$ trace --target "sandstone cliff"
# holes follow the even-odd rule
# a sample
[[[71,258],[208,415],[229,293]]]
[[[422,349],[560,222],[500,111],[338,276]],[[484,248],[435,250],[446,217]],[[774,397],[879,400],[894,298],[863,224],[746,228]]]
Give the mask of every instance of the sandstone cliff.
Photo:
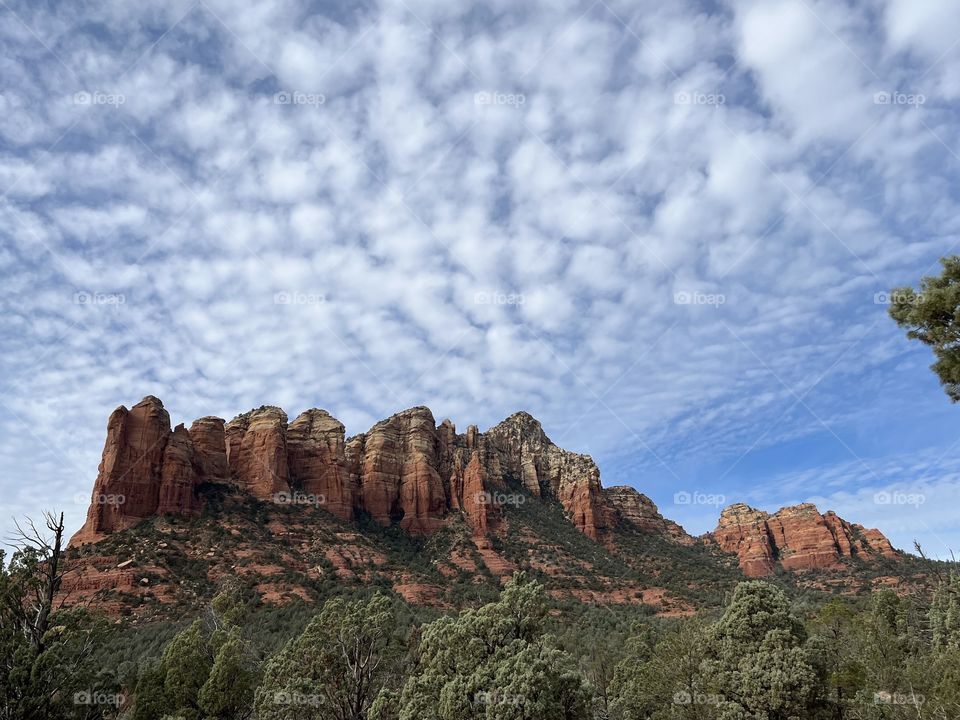
[[[182,425],[171,431],[169,416],[159,399],[149,396],[129,410],[121,406],[110,417],[103,456],[85,526],[72,539],[74,545],[92,541],[157,514],[190,514],[200,509],[199,486],[207,481],[228,484],[263,501],[315,504],[348,521],[363,512],[383,526],[395,524],[414,534],[433,534],[454,513],[461,513],[479,538],[498,528],[504,503],[517,502],[521,488],[536,497],[559,500],[572,524],[595,541],[610,528],[616,514],[603,495],[598,468],[590,457],[563,450],[549,440],[538,421],[525,412],[514,414],[483,434],[472,425],[461,435],[448,419],[438,425],[428,407],[410,408],[374,425],[368,432],[346,439],[344,426],[324,410],[310,409],[290,422],[282,409],[267,405],[225,422],[215,417],[199,418],[187,431]]]
[[[881,557],[896,558],[897,553],[885,536],[877,530],[868,530],[859,525],[849,523],[832,512],[821,514],[814,505],[807,503],[783,508],[771,515],[738,502],[722,510],[718,526],[707,539],[717,543],[721,550],[737,554],[742,571],[749,577],[759,577],[773,574],[778,567],[792,571],[818,569],[830,569],[840,567],[844,558],[857,558],[869,560]]]
[[[632,487],[628,486],[613,486],[603,490],[605,497],[616,514],[618,523],[625,522],[644,532],[653,533],[664,536],[673,541],[685,545],[691,545],[696,541],[693,537],[687,534],[681,526],[674,522],[663,517],[652,500]]]
[[[282,409],[266,405],[225,422],[217,417],[200,417],[187,431],[182,424],[171,430],[170,419],[160,400],[149,395],[130,409],[121,406],[110,415],[103,455],[84,527],[70,541],[75,545],[92,542],[154,516],[168,514],[191,515],[201,510],[203,485],[216,483],[267,502],[302,504],[322,508],[346,521],[363,514],[383,526],[395,525],[412,534],[430,535],[457,516],[469,524],[477,550],[494,565],[506,563],[494,552],[490,537],[502,530],[505,506],[535,498],[559,503],[569,521],[588,538],[608,544],[616,542],[616,528],[633,528],[689,547],[694,541],[679,525],[663,517],[649,498],[626,485],[602,489],[599,470],[590,457],[565,450],[552,443],[535,417],[519,411],[483,433],[472,425],[460,434],[448,419],[438,424],[428,407],[415,407],[399,413],[348,439],[343,425],[323,409],[310,409],[290,422]],[[742,571],[751,578],[772,574],[778,567],[789,571],[840,567],[845,558],[897,557],[897,553],[881,532],[848,523],[830,511],[822,516],[812,504],[787,507],[771,515],[739,503],[726,508],[708,542],[737,555]]]

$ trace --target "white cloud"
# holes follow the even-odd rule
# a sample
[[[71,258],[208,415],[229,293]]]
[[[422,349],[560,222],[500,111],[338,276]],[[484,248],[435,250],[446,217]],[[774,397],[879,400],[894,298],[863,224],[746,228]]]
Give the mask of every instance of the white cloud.
[[[943,403],[922,351],[909,353],[873,293],[916,278],[959,237],[955,160],[947,150],[960,134],[952,113],[956,56],[928,4],[888,2],[881,25],[866,3],[737,2],[717,13],[689,5],[614,2],[589,8],[573,3],[495,4],[482,14],[453,2],[390,3],[348,11],[283,0],[239,8],[220,0],[152,7],[91,1],[69,6],[10,3],[56,57],[19,23],[7,23],[0,125],[6,149],[0,157],[1,371],[0,420],[8,471],[2,487],[14,513],[32,512],[90,487],[107,417],[113,407],[156,393],[178,418],[235,413],[266,402],[327,407],[356,432],[407,404],[429,402],[460,424],[489,425],[520,407],[536,413],[567,446],[595,454],[608,476],[646,488],[698,464],[732,462],[755,443],[760,452],[824,432],[795,398],[826,373],[805,401],[849,443],[869,416],[897,401],[921,419]],[[874,105],[873,92],[916,87],[930,96],[923,108]],[[125,295],[123,304],[75,303],[77,291]],[[723,295],[724,304],[676,304],[679,291]],[[121,105],[74,101],[80,91],[123,94]],[[277,103],[276,92],[315,94],[313,102]],[[277,292],[300,293],[313,301],[277,305]]]

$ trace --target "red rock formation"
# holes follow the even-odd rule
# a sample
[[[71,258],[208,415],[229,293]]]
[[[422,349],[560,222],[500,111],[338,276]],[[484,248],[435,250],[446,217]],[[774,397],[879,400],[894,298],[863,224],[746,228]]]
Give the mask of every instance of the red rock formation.
[[[430,533],[442,526],[447,507],[447,498],[439,472],[439,438],[433,415],[427,407],[417,407],[397,414],[377,424],[366,433],[351,440],[350,464],[352,477],[360,489],[360,501],[363,508],[382,526],[398,521],[403,529],[418,534]]]
[[[194,493],[195,484],[202,471],[199,460],[189,433],[181,423],[168,437],[163,454],[160,475],[159,496],[156,514],[173,513],[186,514],[198,509]]]
[[[209,479],[225,479],[229,477],[229,471],[226,452],[224,420],[220,418],[207,416],[194,421],[189,430],[190,437],[196,450],[205,477]]]
[[[128,410],[123,406],[118,407],[110,416],[107,427],[107,437],[85,524],[70,542],[78,544],[99,539],[103,534],[130,527],[143,519],[157,514],[159,497],[161,466],[167,439],[171,433],[169,415],[158,398],[148,396]]]
[[[772,574],[778,566],[790,571],[837,568],[841,566],[843,559],[854,557],[869,560],[879,557],[896,557],[897,553],[883,535],[875,530],[865,530],[860,526],[850,524],[831,511],[822,516],[814,505],[807,503],[783,508],[771,515],[742,504],[732,505],[722,511],[719,523],[712,536],[722,550],[737,554],[744,574],[751,577],[758,577]]]
[[[517,480],[534,496],[548,495],[558,499],[577,528],[596,541],[611,525],[610,510],[603,497],[599,471],[591,457],[560,449],[547,437],[538,421],[527,413],[519,411],[482,435],[494,451],[488,459],[488,474],[503,484],[509,479]]]
[[[650,498],[629,486],[614,486],[603,489],[603,494],[615,513],[618,523],[628,523],[643,532],[656,534],[683,545],[691,545],[696,541],[675,522],[665,519],[658,511],[657,507]]]
[[[741,502],[730,506],[722,511],[718,526],[712,535],[722,550],[737,553],[741,569],[747,577],[758,577],[773,574],[775,567],[774,549],[769,530],[766,525],[767,513],[753,509]]]
[[[852,527],[855,535],[859,535],[863,540],[867,547],[875,553],[887,558],[896,558],[900,555],[879,529],[868,529],[859,524],[853,524]]]
[[[298,416],[287,428],[287,456],[291,488],[315,499],[330,512],[346,520],[354,518],[354,491],[345,455],[345,430],[342,424],[323,410],[311,409]]]
[[[360,510],[382,525],[396,524],[416,534],[431,534],[444,524],[451,512],[460,512],[480,537],[499,525],[502,515],[498,502],[499,493],[518,494],[517,484],[534,496],[558,499],[575,527],[597,540],[615,523],[615,513],[604,496],[597,467],[590,457],[562,450],[549,440],[539,422],[526,413],[514,414],[484,434],[471,425],[462,436],[449,420],[437,425],[430,410],[420,406],[399,413],[346,441],[342,424],[321,409],[308,410],[289,424],[282,409],[266,406],[243,414],[226,424],[218,418],[204,417],[194,422],[188,432],[181,426],[171,433],[167,414],[158,399],[149,397],[129,411],[121,407],[112,415],[97,491],[123,493],[128,504],[120,509],[95,504],[79,541],[94,538],[156,514],[169,513],[190,514],[198,509],[197,486],[205,480],[232,484],[262,500],[277,500],[295,492],[315,499],[333,514],[349,521]]]
[[[231,476],[244,489],[259,499],[271,500],[281,493],[290,493],[286,438],[287,415],[278,407],[265,406],[239,416],[225,426],[225,435],[228,464]]]

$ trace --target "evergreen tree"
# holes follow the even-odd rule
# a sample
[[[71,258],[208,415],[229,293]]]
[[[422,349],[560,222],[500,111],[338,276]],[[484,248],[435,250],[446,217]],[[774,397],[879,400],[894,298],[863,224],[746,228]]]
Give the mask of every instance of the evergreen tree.
[[[939,276],[929,276],[921,279],[919,292],[910,287],[899,287],[891,291],[891,304],[889,313],[899,326],[908,329],[907,338],[918,340],[931,347],[937,360],[931,367],[938,376],[952,402],[960,401],[960,256],[941,258],[942,272]]]
[[[198,693],[198,704],[206,720],[240,720],[249,717],[252,713],[255,690],[259,683],[259,669],[249,646],[240,636],[239,632],[235,631],[228,635],[218,650],[207,678]]]
[[[805,645],[807,636],[802,622],[791,613],[789,601],[781,589],[767,582],[751,581],[738,584],[730,605],[708,634],[705,659],[700,668],[701,686],[708,697],[715,697],[719,717],[725,720],[789,720],[814,718],[822,706],[823,689],[813,655]]]
[[[255,704],[258,718],[262,720],[366,720],[372,703],[388,679],[389,662],[394,644],[395,615],[391,601],[379,593],[370,600],[351,602],[338,598],[328,601],[320,614],[311,621],[301,636],[292,640],[266,664],[263,684],[257,689]]]
[[[612,701],[611,706],[612,716],[618,720],[661,719],[701,720],[713,716],[712,698],[706,694],[700,684],[699,671],[705,639],[706,627],[697,619],[682,620],[654,644],[650,629],[644,625],[638,628],[639,632],[628,642],[626,655],[616,668],[611,688]]]
[[[947,580],[940,584],[935,592],[929,615],[930,626],[934,646],[939,649],[948,648],[960,649],[960,575],[952,571]]]
[[[243,720],[251,715],[254,691],[259,678],[258,664],[247,642],[242,638],[239,623],[243,616],[242,605],[233,587],[229,585],[214,598],[209,617],[196,619],[166,645],[158,662],[145,664],[137,679],[132,720],[154,720],[159,717],[168,716],[190,720]]]
[[[544,632],[548,608],[543,587],[518,573],[506,586],[497,602],[461,612],[457,617],[443,617],[424,628],[416,666],[404,684],[400,699],[399,720],[576,720],[590,717],[591,695],[572,657],[558,649],[553,638]]]

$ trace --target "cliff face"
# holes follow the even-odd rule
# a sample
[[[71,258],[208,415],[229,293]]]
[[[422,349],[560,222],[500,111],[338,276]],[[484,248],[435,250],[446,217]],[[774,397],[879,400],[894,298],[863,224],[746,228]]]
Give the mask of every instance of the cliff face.
[[[107,425],[107,436],[85,525],[74,538],[74,542],[81,542],[94,535],[123,529],[157,513],[160,499],[161,472],[166,444],[171,432],[169,415],[156,397],[148,396],[129,410],[122,406],[112,412]],[[190,506],[183,509],[189,513]]]
[[[268,406],[242,414],[225,425],[226,453],[230,475],[240,486],[259,499],[268,500],[289,489],[289,476],[286,438],[287,428],[287,416],[281,409]]]
[[[837,568],[841,565],[843,559],[855,557],[868,560],[880,557],[896,558],[898,554],[884,535],[877,530],[868,530],[859,525],[849,523],[832,512],[821,514],[814,505],[808,503],[783,508],[772,515],[740,503],[728,507],[722,511],[718,525],[710,537],[724,551],[737,554],[742,571],[749,577],[759,577],[773,574],[778,566],[790,571]]]
[[[503,503],[517,500],[507,489],[520,485],[535,497],[557,499],[576,528],[595,540],[610,528],[613,514],[600,486],[599,471],[590,457],[563,450],[549,440],[538,421],[525,412],[514,414],[484,434],[473,425],[460,435],[449,420],[437,425],[429,408],[414,407],[380,422],[366,432],[346,440],[344,426],[325,411],[312,408],[290,422],[282,409],[265,405],[227,422],[208,416],[193,422],[189,431],[180,426],[174,430],[160,400],[149,396],[129,410],[121,406],[111,415],[103,456],[85,526],[71,540],[75,544],[93,541],[152,516],[166,513],[189,514],[200,509],[196,486],[207,481],[227,483],[264,501],[318,504],[347,521],[361,511],[383,526],[394,524],[413,534],[431,534],[443,525],[452,512],[461,512],[479,537],[498,527]]]
[[[695,542],[694,538],[686,533],[682,527],[676,523],[663,517],[652,500],[632,487],[628,486],[615,486],[604,489],[604,495],[614,512],[618,523],[628,523],[642,531],[662,535],[680,544],[691,545]]]
[[[346,439],[344,426],[324,410],[310,409],[290,422],[282,409],[265,405],[227,422],[215,417],[198,418],[187,431],[182,424],[171,430],[170,418],[159,399],[150,396],[128,410],[121,406],[110,415],[104,449],[86,522],[70,542],[75,545],[92,542],[158,514],[196,514],[202,505],[198,485],[219,482],[267,502],[318,505],[346,521],[364,513],[383,526],[396,525],[413,534],[429,535],[458,515],[469,524],[477,550],[496,563],[488,535],[502,529],[505,505],[524,502],[530,497],[559,502],[570,522],[590,539],[616,545],[616,528],[633,528],[686,546],[695,542],[679,525],[663,517],[649,498],[626,485],[602,489],[598,467],[590,457],[556,447],[537,420],[525,412],[516,413],[484,433],[470,425],[462,435],[448,419],[438,425],[428,407],[413,407],[376,424],[368,432]],[[738,556],[741,569],[748,577],[771,575],[778,567],[789,571],[839,567],[845,558],[897,557],[896,552],[881,532],[849,523],[831,512],[821,515],[812,504],[797,505],[769,514],[738,503],[725,509],[708,541]]]

